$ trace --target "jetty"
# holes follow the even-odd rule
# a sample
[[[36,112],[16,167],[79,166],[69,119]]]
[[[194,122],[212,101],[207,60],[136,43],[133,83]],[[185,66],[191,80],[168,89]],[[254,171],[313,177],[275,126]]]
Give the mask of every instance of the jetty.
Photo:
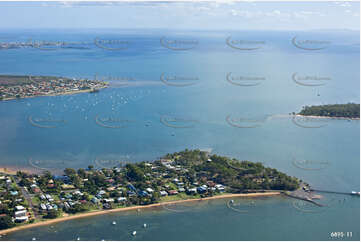
[[[326,190],[314,189],[310,188],[310,191],[312,191],[326,193],[331,193],[335,194],[348,195],[360,196],[360,192],[350,191],[352,192],[347,192],[331,191]]]

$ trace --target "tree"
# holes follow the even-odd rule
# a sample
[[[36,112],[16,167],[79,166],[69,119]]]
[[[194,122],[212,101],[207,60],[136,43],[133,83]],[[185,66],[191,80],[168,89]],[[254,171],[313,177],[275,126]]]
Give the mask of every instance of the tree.
[[[10,215],[11,212],[10,211],[8,205],[4,204],[0,204],[0,214],[6,214]]]
[[[11,217],[7,215],[5,216],[0,217],[0,229],[5,229],[10,228],[15,226],[15,223],[13,222]]]
[[[45,218],[52,219],[57,218],[60,214],[61,213],[57,210],[53,209],[48,211],[46,216],[43,217]]]
[[[139,181],[143,181],[144,179],[144,174],[142,170],[137,166],[133,164],[128,164],[126,165],[127,171],[127,176],[132,180]]]
[[[84,169],[82,168],[78,169],[78,172],[77,172],[80,177],[85,178],[86,174]]]
[[[71,176],[76,174],[76,170],[72,168],[66,168],[64,171],[65,174],[70,177]]]

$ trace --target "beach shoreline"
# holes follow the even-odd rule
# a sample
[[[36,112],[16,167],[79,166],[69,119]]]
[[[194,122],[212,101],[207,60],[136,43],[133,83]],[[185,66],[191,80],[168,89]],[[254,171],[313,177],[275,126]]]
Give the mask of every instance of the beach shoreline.
[[[126,211],[150,208],[154,207],[158,207],[171,204],[175,204],[189,202],[204,201],[216,199],[220,199],[242,197],[252,197],[273,196],[280,195],[282,192],[264,192],[262,193],[258,193],[236,194],[229,194],[221,195],[210,197],[193,199],[179,200],[165,202],[146,205],[141,205],[129,207],[119,208],[107,210],[93,211],[80,214],[71,215],[46,221],[37,222],[37,223],[28,224],[7,229],[3,230],[0,230],[0,235],[4,235],[10,233],[16,232],[25,229],[49,225],[70,220],[84,218],[94,216],[107,214]]]
[[[28,174],[40,174],[43,172],[38,170],[40,169],[36,169],[31,167],[23,167],[19,168],[14,166],[3,166],[1,167],[0,168],[0,173],[8,175],[16,175],[18,171],[27,173]]]
[[[360,118],[353,118],[343,117],[339,117],[323,116],[318,116],[308,115],[310,116],[306,115],[296,114],[297,115],[293,115],[291,116],[298,117],[304,117],[308,118],[321,119],[334,119],[349,120],[360,120]]]

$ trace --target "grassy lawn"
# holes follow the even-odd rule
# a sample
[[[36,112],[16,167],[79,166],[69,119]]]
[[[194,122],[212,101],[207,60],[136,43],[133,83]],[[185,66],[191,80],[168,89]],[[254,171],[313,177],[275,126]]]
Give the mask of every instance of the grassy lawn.
[[[199,194],[193,195],[188,195],[184,193],[180,193],[176,195],[166,196],[160,198],[160,202],[165,202],[179,200],[193,199],[197,199],[201,197],[200,196]]]
[[[41,202],[39,198],[37,197],[32,197],[32,202],[34,206],[38,206]]]
[[[178,190],[177,186],[173,183],[171,182],[165,184],[168,185],[169,185],[170,189],[174,190]]]
[[[52,194],[51,196],[53,197],[54,201],[59,201],[60,199],[58,194]]]

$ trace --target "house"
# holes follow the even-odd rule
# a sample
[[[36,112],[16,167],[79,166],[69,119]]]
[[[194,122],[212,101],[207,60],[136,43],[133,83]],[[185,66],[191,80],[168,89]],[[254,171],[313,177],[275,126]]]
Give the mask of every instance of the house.
[[[97,193],[100,195],[103,195],[107,193],[103,190],[101,190]]]
[[[41,203],[40,206],[42,210],[46,210],[47,208],[45,204]]]
[[[13,197],[14,196],[18,195],[18,191],[10,191],[10,193]]]
[[[44,194],[41,194],[40,197],[41,200],[45,200],[46,198]]]
[[[19,217],[26,216],[26,210],[20,210],[22,211],[17,211],[13,214],[15,214],[15,217]]]
[[[18,216],[20,217],[16,217],[15,220],[17,222],[23,222],[28,220],[28,216]]]
[[[70,184],[64,184],[60,186],[62,187],[61,188],[64,190],[75,189],[75,186]]]
[[[136,192],[136,188],[131,184],[128,184],[127,187],[129,189]]]
[[[218,191],[223,192],[225,191],[225,189],[223,185],[219,184],[218,184],[216,185],[215,186],[215,187]]]
[[[110,191],[114,191],[115,189],[115,187],[108,187],[106,190],[110,192]]]
[[[117,200],[119,202],[123,202],[127,200],[125,197],[118,197]]]
[[[33,184],[30,186],[32,191],[34,192],[32,193],[40,193],[41,191],[36,184]]]
[[[70,199],[73,197],[72,194],[68,193],[66,195],[65,193],[65,198]]]
[[[53,176],[54,181],[55,180],[59,180],[65,183],[69,183],[70,182],[70,178],[67,176]]]
[[[16,208],[15,209],[18,211],[25,210],[25,208],[23,206],[19,205],[14,207]]]
[[[202,186],[201,186],[197,188],[197,192],[200,193],[205,193],[207,190],[208,189]]]
[[[41,192],[40,188],[35,186],[36,187],[32,187],[33,194],[34,193],[40,193]]]
[[[84,194],[78,190],[72,193],[75,195],[81,196]]]
[[[148,193],[145,191],[140,191],[138,194],[139,196],[144,197],[148,196]]]
[[[163,196],[167,196],[169,194],[165,191],[160,191],[160,195]]]
[[[153,193],[155,191],[151,188],[146,188],[146,191],[150,193]]]
[[[197,193],[197,189],[195,188],[190,188],[189,190],[188,188],[188,193],[193,194]]]
[[[137,194],[133,191],[127,191],[128,196],[133,196]]]
[[[64,202],[64,205],[67,210],[68,208],[69,210],[70,206],[68,202]]]
[[[114,199],[112,198],[107,198],[109,199],[106,198],[102,200],[104,201],[103,202],[107,203],[114,202]]]
[[[55,201],[54,200],[51,195],[47,194],[45,196],[49,202]]]
[[[99,199],[95,197],[94,196],[91,200],[91,202],[93,202],[95,204],[99,203]]]
[[[181,187],[177,190],[180,192],[185,192],[185,189],[182,187]]]
[[[54,183],[49,183],[47,186],[47,188],[54,188],[55,187]]]
[[[106,203],[104,203],[103,206],[104,209],[111,209],[111,208],[110,204]]]
[[[178,191],[174,190],[170,190],[168,193],[170,194],[168,195],[174,195],[178,194]]]

